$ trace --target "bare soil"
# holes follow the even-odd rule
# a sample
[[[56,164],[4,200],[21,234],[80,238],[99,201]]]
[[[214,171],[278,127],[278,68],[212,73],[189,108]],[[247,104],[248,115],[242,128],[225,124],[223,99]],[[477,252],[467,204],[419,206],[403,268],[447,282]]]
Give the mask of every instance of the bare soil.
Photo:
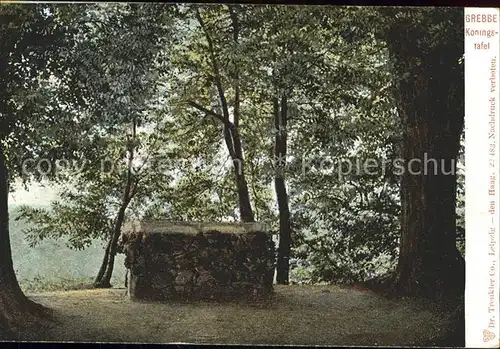
[[[33,341],[160,343],[282,344],[308,345],[400,345],[432,345],[440,342],[449,334],[451,324],[446,315],[434,312],[410,300],[390,300],[370,291],[336,286],[277,286],[271,299],[259,302],[169,302],[165,303],[133,302],[128,299],[124,289],[99,289],[38,293],[29,295],[31,299],[54,310],[54,321],[48,322],[46,326],[18,336],[18,340]]]

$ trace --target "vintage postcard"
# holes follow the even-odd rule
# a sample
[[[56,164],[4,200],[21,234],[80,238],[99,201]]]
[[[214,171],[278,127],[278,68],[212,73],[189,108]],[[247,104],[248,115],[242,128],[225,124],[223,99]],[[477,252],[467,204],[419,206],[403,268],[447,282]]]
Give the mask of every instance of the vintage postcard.
[[[459,346],[491,348],[499,346],[499,114],[498,71],[500,10],[489,8],[163,3],[0,3],[0,342],[158,343],[362,346]]]

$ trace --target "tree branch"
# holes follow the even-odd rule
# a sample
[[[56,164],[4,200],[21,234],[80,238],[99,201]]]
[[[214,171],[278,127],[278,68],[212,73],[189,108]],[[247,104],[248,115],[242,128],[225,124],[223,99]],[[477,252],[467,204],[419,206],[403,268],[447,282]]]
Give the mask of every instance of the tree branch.
[[[226,121],[223,115],[222,115],[204,107],[201,105],[193,101],[188,101],[188,104],[192,107],[198,110],[219,120],[225,124],[231,122],[228,120]]]
[[[188,104],[193,107],[203,112],[208,115],[212,116],[221,121],[224,125],[224,136],[225,142],[231,157],[233,160],[237,158],[237,154],[234,147],[233,138],[233,134],[236,130],[235,125],[221,115],[204,107],[193,101],[189,101]]]

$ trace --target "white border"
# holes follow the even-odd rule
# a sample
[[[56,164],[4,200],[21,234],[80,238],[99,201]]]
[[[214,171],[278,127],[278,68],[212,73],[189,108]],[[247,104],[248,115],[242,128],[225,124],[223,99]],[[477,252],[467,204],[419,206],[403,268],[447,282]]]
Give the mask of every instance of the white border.
[[[465,317],[466,332],[465,337],[466,347],[485,348],[499,348],[499,323],[500,319],[499,300],[499,220],[500,210],[499,194],[500,190],[499,181],[499,149],[500,139],[499,106],[500,100],[499,87],[500,42],[499,44],[500,14],[499,9],[491,8],[466,8],[464,13],[465,69],[465,182],[466,266]],[[486,30],[492,30],[494,34],[488,38]],[[492,80],[497,85],[492,92]]]

